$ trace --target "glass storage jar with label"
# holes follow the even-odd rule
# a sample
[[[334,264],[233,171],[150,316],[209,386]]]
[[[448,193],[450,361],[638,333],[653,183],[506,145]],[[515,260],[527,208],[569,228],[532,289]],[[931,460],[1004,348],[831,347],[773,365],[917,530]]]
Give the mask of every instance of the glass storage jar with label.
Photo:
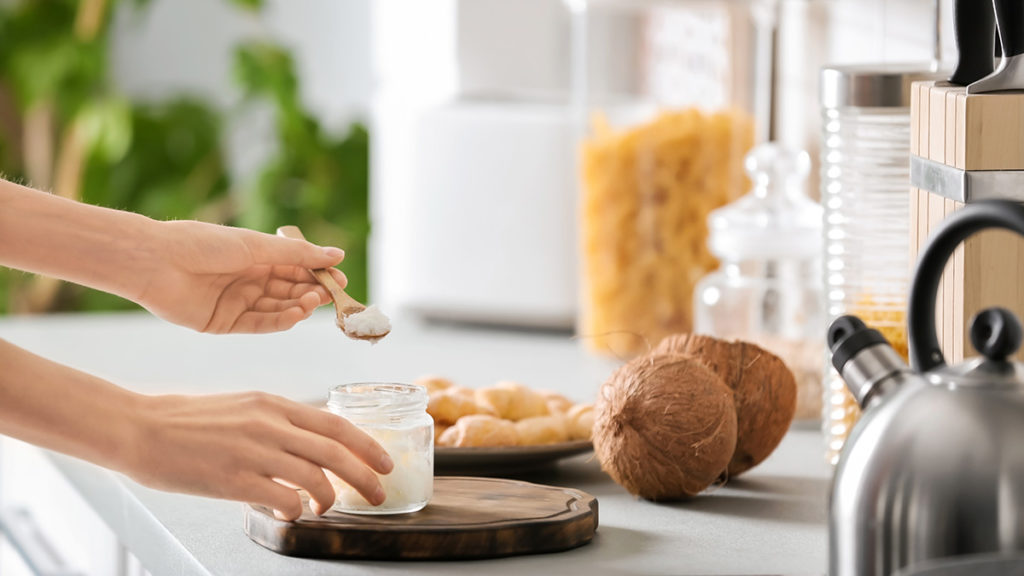
[[[582,249],[582,296],[579,329],[583,341],[591,350],[624,358],[644,352],[668,335],[693,330],[693,295],[696,282],[718,265],[707,247],[707,213],[743,195],[750,187],[742,167],[745,154],[769,133],[772,48],[775,2],[768,0],[672,0],[649,2],[626,0],[564,0],[573,17],[572,93],[581,129],[580,162]]]
[[[384,448],[395,464],[390,474],[378,475],[387,499],[378,506],[371,505],[352,487],[328,471],[327,476],[337,492],[333,509],[342,512],[356,514],[395,514],[412,512],[425,508],[433,493],[433,420],[426,411],[428,396],[426,389],[415,385],[378,383],[354,383],[335,387],[330,390],[327,406],[328,410],[347,419],[372,437]]]
[[[821,360],[825,347],[822,335],[825,325],[821,276],[822,212],[820,205],[806,196],[804,182],[811,166],[806,152],[787,149],[774,143],[766,143],[755,148],[746,158],[747,173],[754,184],[752,191],[735,202],[712,212],[708,218],[710,251],[721,263],[718,269],[701,280],[695,294],[695,331],[723,338],[745,340],[759,345],[779,356],[794,374],[798,386],[795,420],[815,424],[820,421],[822,392]]]

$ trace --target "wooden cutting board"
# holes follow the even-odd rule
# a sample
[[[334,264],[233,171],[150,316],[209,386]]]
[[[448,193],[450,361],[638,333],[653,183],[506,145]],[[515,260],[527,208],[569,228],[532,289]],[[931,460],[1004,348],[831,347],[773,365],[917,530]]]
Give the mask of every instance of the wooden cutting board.
[[[270,509],[261,506],[246,505],[244,526],[246,534],[254,541],[275,552],[298,557],[394,560],[401,559],[475,559],[566,550],[591,542],[598,524],[598,506],[595,498],[581,491],[505,479],[466,477],[435,477],[433,498],[426,508],[415,513],[385,516],[354,515],[331,511],[317,518],[310,510],[304,493],[304,513],[296,522],[277,520]]]

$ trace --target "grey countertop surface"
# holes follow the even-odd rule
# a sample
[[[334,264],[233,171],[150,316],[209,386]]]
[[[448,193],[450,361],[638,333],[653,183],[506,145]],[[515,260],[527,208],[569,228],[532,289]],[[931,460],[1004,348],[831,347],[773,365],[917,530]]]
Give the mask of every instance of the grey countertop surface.
[[[827,546],[826,506],[831,470],[824,462],[822,436],[816,429],[794,427],[769,460],[743,476],[685,503],[657,504],[636,499],[608,478],[589,454],[565,460],[555,468],[522,478],[531,481],[582,489],[598,498],[600,525],[592,543],[567,552],[468,562],[390,562],[305,560],[278,555],[250,541],[242,529],[243,504],[151,490],[124,477],[76,459],[53,454],[57,466],[128,547],[154,575],[461,574],[485,572],[489,574],[820,574],[825,571]],[[289,332],[267,335],[203,336],[140,313],[0,318],[0,337],[34,352],[145,393],[206,393],[259,389],[300,400],[320,401],[330,385],[354,381],[408,381],[425,374],[440,374],[472,388],[507,379],[562,392],[577,401],[589,401],[619,362],[586,353],[581,342],[565,334],[425,324],[398,318],[391,336],[374,346],[345,339],[334,326],[331,311],[322,310]]]

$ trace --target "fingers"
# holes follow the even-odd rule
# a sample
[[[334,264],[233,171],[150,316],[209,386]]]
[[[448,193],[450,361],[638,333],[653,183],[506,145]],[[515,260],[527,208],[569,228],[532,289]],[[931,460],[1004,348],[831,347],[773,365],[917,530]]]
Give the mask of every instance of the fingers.
[[[300,307],[305,313],[310,313],[322,304],[321,296],[317,293],[312,291],[304,293],[299,297],[285,300],[281,300],[271,297],[263,297],[258,299],[252,306],[252,310],[256,312],[282,312],[293,307]]]
[[[333,440],[313,433],[308,432],[293,437],[285,449],[301,460],[311,462],[334,473],[337,477],[351,486],[371,504],[378,505],[384,502],[386,496],[377,475],[360,460],[345,446]]]
[[[333,506],[335,498],[335,490],[321,468],[307,460],[290,454],[282,453],[271,458],[266,462],[267,468],[266,473],[268,477],[277,478],[289,484],[304,489],[310,496],[310,508],[316,515],[321,515]]]
[[[312,315],[312,309],[307,310],[299,306],[293,306],[277,312],[269,312],[247,311],[240,314],[237,319],[225,332],[236,333],[260,334],[288,330],[300,321]],[[221,331],[214,327],[208,331],[213,332]]]
[[[324,437],[331,439],[344,445],[350,453],[379,473],[388,474],[393,468],[393,463],[390,457],[382,447],[371,437],[347,420],[332,413],[317,409],[311,406],[294,403],[288,414],[289,419],[294,425]]]
[[[271,270],[271,278],[275,280],[282,280],[285,282],[275,284],[277,289],[294,284],[317,284],[311,272],[307,269],[294,266],[274,266]],[[343,288],[347,285],[347,278],[341,270],[331,267],[327,267],[326,269]]]
[[[264,286],[262,296],[268,297],[280,300],[293,299],[301,297],[304,293],[313,292],[319,294],[325,301],[329,301],[330,297],[329,293],[324,287],[317,283],[313,282],[295,282],[279,278],[269,278]]]
[[[239,494],[239,499],[245,501],[266,506],[274,510],[275,516],[282,520],[293,521],[301,516],[303,509],[300,494],[293,489],[282,485],[266,477],[255,476]]]
[[[298,266],[309,269],[328,268],[338,265],[344,259],[344,251],[335,247],[321,247],[306,241],[281,237],[262,233],[254,232],[245,238],[256,264],[283,265]]]
[[[329,268],[328,271],[332,276],[335,280],[343,289],[347,287],[347,276],[340,270],[336,268]]]

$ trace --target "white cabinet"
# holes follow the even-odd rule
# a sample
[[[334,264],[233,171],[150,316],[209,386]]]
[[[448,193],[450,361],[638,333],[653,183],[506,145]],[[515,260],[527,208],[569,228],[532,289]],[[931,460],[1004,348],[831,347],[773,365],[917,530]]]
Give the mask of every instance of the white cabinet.
[[[120,543],[112,531],[61,474],[43,450],[27,444],[0,436],[0,575],[9,576],[141,576],[146,572]]]

